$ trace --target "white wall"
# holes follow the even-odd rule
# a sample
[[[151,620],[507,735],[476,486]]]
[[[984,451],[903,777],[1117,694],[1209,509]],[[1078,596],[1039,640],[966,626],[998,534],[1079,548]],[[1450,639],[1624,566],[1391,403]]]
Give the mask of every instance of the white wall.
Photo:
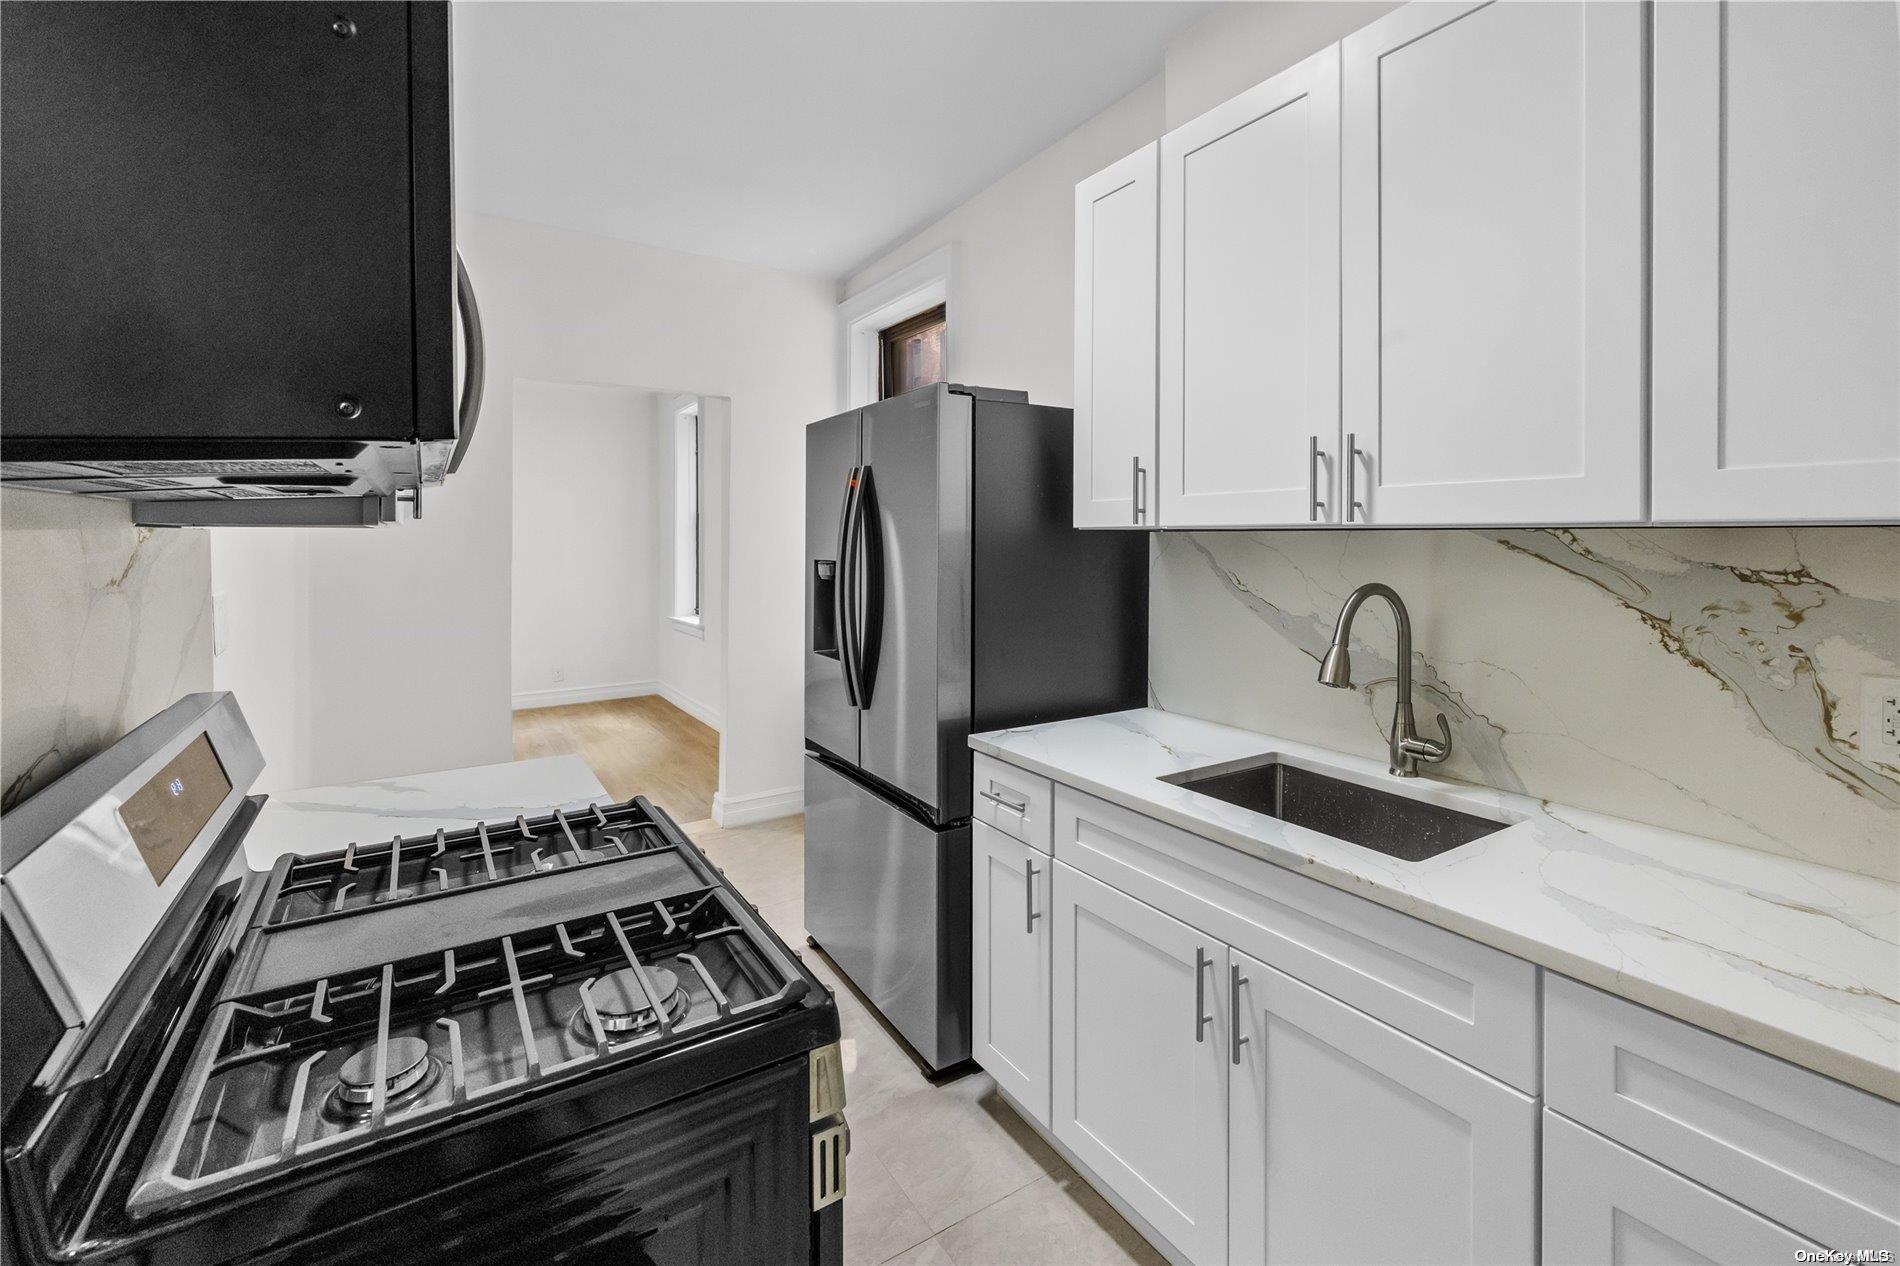
[[[1072,404],[1073,282],[1073,188],[1076,182],[1153,139],[1161,129],[1163,107],[1161,80],[1156,78],[966,202],[908,242],[849,276],[839,297],[851,297],[948,242],[954,248],[949,340],[952,378],[970,384],[1027,391],[1036,404]]]
[[[458,219],[458,242],[480,297],[488,343],[488,390],[482,420],[462,472],[425,498],[424,520],[365,532],[288,530],[214,551],[215,585],[242,614],[215,669],[220,682],[258,681],[279,663],[302,675],[309,704],[304,722],[268,718],[282,749],[266,753],[297,772],[296,782],[339,781],[510,759],[513,396],[516,380],[661,386],[731,399],[729,497],[741,524],[728,547],[727,654],[720,792],[714,810],[735,820],[797,809],[801,784],[802,702],[800,669],[803,425],[830,412],[836,381],[835,285],[823,279],[693,256],[493,217],[470,215]],[[307,648],[283,648],[265,596],[288,569],[307,593]]]
[[[1272,3],[1239,3],[1222,5],[1180,33],[1167,47],[1164,74],[1166,101],[1164,130],[1171,130],[1340,39],[1400,5],[1402,0],[1278,0]]]
[[[802,514],[804,425],[829,413],[836,383],[834,287],[823,279],[677,253],[478,214],[460,220],[460,245],[481,298],[489,332],[491,383],[520,379],[653,385],[731,400],[728,493],[734,525],[727,547],[727,639],[720,788],[713,811],[723,821],[796,810],[802,799]],[[512,404],[503,393],[482,425],[512,436]]]
[[[656,614],[657,670],[659,690],[667,699],[715,729],[723,730],[726,629],[726,487],[731,404],[721,397],[699,399],[701,442],[699,561],[700,573],[700,621],[697,630],[675,622],[665,604]],[[674,557],[675,527],[673,480],[664,474],[659,482],[661,584],[665,595],[672,593],[670,568]],[[670,473],[674,458],[674,416],[677,409],[694,398],[679,393],[654,397],[654,425],[659,447],[659,470]]]
[[[376,529],[221,528],[211,532],[212,585],[225,634],[224,650],[212,661],[215,685],[235,691],[268,760],[258,786],[266,791],[510,760],[510,433],[493,423],[511,387],[491,372],[487,407],[462,469],[446,486],[425,491],[422,520]]]
[[[650,693],[658,687],[659,617],[666,578],[662,557],[661,466],[663,450],[654,421],[657,393],[632,388],[518,379],[513,388],[512,690],[514,708],[533,707]]]
[[[846,277],[839,298],[850,298],[947,243],[953,247],[954,271],[950,337],[953,378],[974,384],[1027,390],[1036,403],[1068,406],[1073,397],[1073,186],[1079,181],[1223,100],[1295,63],[1396,6],[1398,0],[1347,0],[1343,3],[1293,1],[1224,5],[1184,30],[1165,50],[1165,73],[1133,92],[901,245]]]

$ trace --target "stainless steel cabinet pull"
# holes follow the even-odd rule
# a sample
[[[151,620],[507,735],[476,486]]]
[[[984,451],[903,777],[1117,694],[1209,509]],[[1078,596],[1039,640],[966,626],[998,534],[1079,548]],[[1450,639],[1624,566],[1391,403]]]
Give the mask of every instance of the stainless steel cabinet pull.
[[[1132,521],[1136,524],[1140,524],[1144,521],[1147,511],[1145,494],[1146,490],[1146,473],[1141,464],[1139,455],[1132,457]]]
[[[1198,1044],[1204,1042],[1205,1027],[1213,1021],[1213,1015],[1206,1013],[1205,998],[1205,970],[1213,965],[1213,961],[1203,948],[1197,947],[1196,952],[1195,983],[1195,1040]]]
[[[1249,983],[1249,978],[1242,975],[1238,964],[1230,966],[1230,992],[1231,1062],[1237,1066],[1241,1061],[1241,1047],[1251,1039],[1242,1032],[1240,994],[1241,987]]]
[[[1356,511],[1360,522],[1366,518],[1366,506],[1357,499],[1355,491],[1356,469],[1361,451],[1356,447],[1356,433],[1347,433],[1344,453],[1345,479],[1343,500],[1345,507],[1345,522],[1354,522]]]
[[[1036,882],[1041,870],[1034,865],[1033,861],[1025,860],[1026,912],[1026,933],[1033,934],[1035,930],[1035,921],[1042,915],[1036,908]]]
[[[1321,495],[1321,488],[1318,471],[1321,458],[1318,435],[1309,436],[1309,460],[1308,464],[1309,484],[1309,521],[1318,522],[1326,510],[1326,502]]]
[[[1028,806],[1026,800],[1020,803],[1012,801],[991,791],[984,791],[979,793],[979,797],[1020,816],[1025,815]]]

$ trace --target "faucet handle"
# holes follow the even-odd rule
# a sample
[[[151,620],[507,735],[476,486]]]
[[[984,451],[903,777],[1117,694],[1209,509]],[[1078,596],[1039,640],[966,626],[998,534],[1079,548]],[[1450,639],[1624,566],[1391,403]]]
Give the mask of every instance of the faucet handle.
[[[1437,716],[1437,723],[1441,736],[1439,741],[1409,735],[1401,740],[1401,748],[1421,763],[1440,763],[1447,759],[1452,746],[1451,735],[1446,715],[1441,712]]]

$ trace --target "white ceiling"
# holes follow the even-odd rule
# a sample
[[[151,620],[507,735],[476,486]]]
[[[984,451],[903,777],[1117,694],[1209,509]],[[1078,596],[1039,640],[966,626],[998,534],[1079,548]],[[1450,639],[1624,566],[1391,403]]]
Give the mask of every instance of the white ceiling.
[[[707,255],[838,277],[894,246],[1157,73],[1169,38],[1212,6],[1196,3],[969,3],[464,3],[454,8],[457,201],[460,207]]]

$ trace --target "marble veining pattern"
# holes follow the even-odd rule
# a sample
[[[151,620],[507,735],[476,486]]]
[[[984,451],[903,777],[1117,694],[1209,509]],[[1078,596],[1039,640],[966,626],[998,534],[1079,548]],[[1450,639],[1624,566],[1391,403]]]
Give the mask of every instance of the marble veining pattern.
[[[1152,576],[1150,678],[1154,705],[1376,758],[1393,708],[1393,627],[1384,604],[1368,604],[1354,633],[1355,695],[1318,688],[1313,679],[1341,603],[1356,584],[1380,579],[1400,590],[1413,614],[1419,728],[1431,734],[1435,712],[1447,715],[1455,749],[1441,776],[1571,804],[1900,882],[1900,769],[1862,743],[1861,677],[1900,676],[1900,528],[1748,529],[1534,529],[1390,532],[1177,533],[1158,536]]]
[[[1501,791],[1424,778],[1397,780],[1378,762],[1152,708],[975,736],[974,749],[1406,913],[1900,1102],[1900,884]],[[1159,781],[1160,775],[1274,752],[1332,767],[1353,779],[1512,823],[1508,828],[1422,863],[1407,863]]]
[[[437,829],[452,830],[478,822],[512,821],[517,814],[535,815],[553,808],[574,809],[612,799],[583,759],[568,755],[272,793],[246,837],[246,858],[254,869],[268,869],[279,856],[339,850],[352,842],[384,842],[397,835],[425,835]]]
[[[10,808],[185,694],[212,688],[212,647],[209,546],[204,531],[138,528],[132,524],[127,502],[8,489],[0,495],[0,749],[0,808]]]

